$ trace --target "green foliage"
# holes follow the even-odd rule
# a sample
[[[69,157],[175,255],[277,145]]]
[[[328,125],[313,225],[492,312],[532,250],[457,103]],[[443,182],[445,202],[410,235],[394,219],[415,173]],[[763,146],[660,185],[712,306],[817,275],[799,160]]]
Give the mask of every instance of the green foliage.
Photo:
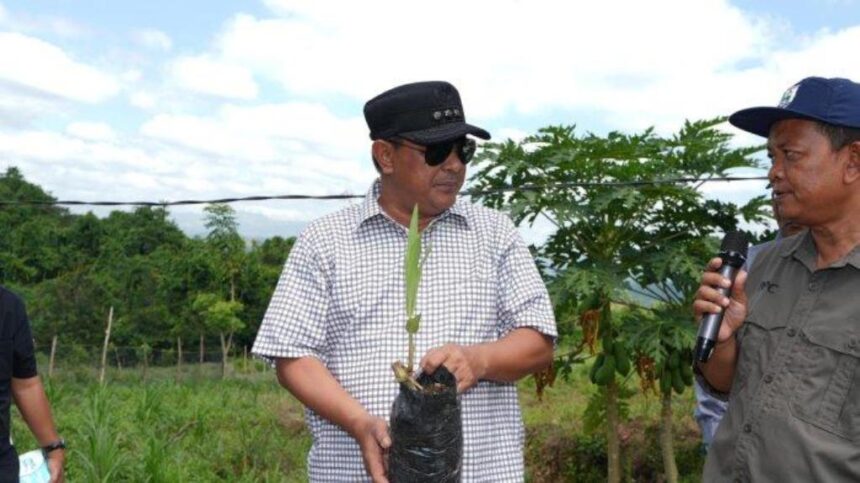
[[[601,316],[599,331],[604,342],[624,337],[632,351],[642,351],[659,360],[662,349],[656,339],[678,349],[690,343],[692,328],[688,310],[703,263],[715,253],[714,233],[737,229],[741,220],[754,223],[766,219],[768,208],[762,195],[739,207],[732,203],[705,199],[699,188],[710,178],[728,175],[733,168],[759,167],[753,156],[762,147],[736,148],[729,146],[730,135],[716,129],[724,118],[686,123],[677,134],[661,138],[650,129],[634,134],[612,132],[603,137],[592,134],[578,135],[574,127],[550,126],[516,144],[511,141],[486,145],[473,178],[474,190],[489,192],[479,197],[486,205],[508,210],[516,223],[534,223],[540,216],[556,227],[535,255],[549,267],[543,271],[554,303],[562,341],[577,337],[579,327],[566,321],[576,321],[585,310],[607,310],[610,302],[633,308],[634,317]],[[631,328],[630,321],[647,313],[648,323],[657,322],[659,330],[647,330],[640,324]],[[690,183],[659,183],[676,177],[694,180]],[[498,189],[509,185],[523,187],[515,192],[504,192]],[[611,183],[639,183],[623,187]]]
[[[206,225],[209,231],[205,238],[188,238],[172,221],[167,210],[159,207],[143,207],[128,211],[114,211],[102,219],[91,213],[73,215],[63,208],[47,206],[6,206],[0,212],[0,283],[19,293],[26,302],[38,349],[45,351],[54,335],[60,335],[58,358],[85,361],[76,348],[98,346],[102,342],[109,308],[114,307],[115,316],[111,339],[116,345],[138,347],[145,343],[151,348],[163,350],[175,346],[177,337],[197,339],[202,333],[209,344],[218,340],[218,328],[233,328],[236,345],[243,346],[252,343],[294,239],[275,237],[247,245],[239,235],[234,212],[228,205],[213,205],[206,208]],[[16,168],[9,168],[0,177],[0,199],[50,202],[55,200],[37,185],[27,182]],[[196,297],[205,292],[233,305],[222,304],[205,318],[192,307]]]
[[[244,324],[238,315],[242,309],[242,305],[240,302],[220,300],[217,295],[210,293],[201,293],[197,295],[192,303],[192,309],[204,320],[205,326],[213,332],[224,333],[229,333],[234,332],[244,327]]]
[[[699,189],[709,178],[727,176],[732,169],[758,167],[752,156],[762,147],[731,148],[729,135],[716,129],[725,118],[685,123],[679,133],[663,138],[650,129],[634,134],[612,132],[604,137],[592,134],[578,135],[572,126],[549,126],[519,142],[486,144],[472,179],[479,199],[486,205],[508,211],[516,223],[534,223],[540,216],[555,228],[543,245],[535,249],[553,300],[562,344],[578,339],[599,355],[590,373],[591,381],[607,392],[604,405],[615,406],[617,378],[631,370],[630,351],[640,360],[661,359],[690,345],[694,329],[688,310],[704,263],[714,252],[714,234],[737,229],[741,221],[756,222],[766,219],[768,208],[762,195],[742,206],[705,198]],[[597,402],[588,414],[592,421],[607,416],[610,428],[625,420],[621,407],[604,407]],[[618,438],[611,431],[607,438],[611,481],[620,481]],[[684,389],[680,373],[673,380],[676,391]],[[678,178],[693,180],[686,183],[666,182]],[[618,406],[623,405],[623,394],[618,394]],[[520,188],[512,192],[502,189],[510,186]]]
[[[173,372],[172,368],[152,371],[153,382],[140,385],[139,376],[125,381],[114,379],[102,388],[91,378],[84,383],[59,377],[53,384],[51,401],[59,432],[67,439],[69,446],[66,461],[66,481],[200,482],[233,481],[306,481],[305,459],[312,439],[305,429],[302,406],[277,384],[273,384],[271,371],[225,380],[187,380],[180,385],[173,382]],[[36,442],[17,413],[13,412],[13,433],[19,450],[36,448]]]

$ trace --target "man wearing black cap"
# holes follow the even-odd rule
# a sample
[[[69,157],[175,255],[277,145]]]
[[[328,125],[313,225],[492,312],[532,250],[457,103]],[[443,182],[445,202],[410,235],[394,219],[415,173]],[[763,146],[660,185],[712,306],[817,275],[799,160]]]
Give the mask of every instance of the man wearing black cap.
[[[407,347],[403,262],[407,228],[414,204],[419,205],[422,244],[426,254],[418,300],[421,326],[416,338],[416,354],[424,354],[419,367],[428,374],[443,365],[456,376],[461,403],[464,444],[461,481],[523,481],[523,432],[514,381],[551,363],[555,325],[548,295],[528,250],[511,221],[498,212],[456,199],[476,147],[469,135],[489,140],[487,131],[467,123],[457,90],[447,82],[423,82],[396,87],[368,101],[364,110],[372,141],[372,158],[380,175],[363,202],[311,223],[294,245],[255,341],[253,352],[276,364],[279,381],[306,405],[313,443],[307,462],[310,481],[385,481],[384,453],[391,443],[386,422],[399,387],[390,368],[392,362],[404,359]]]
[[[720,259],[711,260],[694,303],[697,319],[705,312],[726,311],[712,360],[697,367],[712,394],[730,397],[729,411],[718,429],[705,466],[704,481],[860,481],[860,273],[860,85],[846,79],[829,79],[810,77],[788,89],[777,108],[764,107],[742,110],[728,118],[733,126],[768,138],[768,153],[773,162],[768,174],[780,215],[810,229],[759,252],[754,272],[740,272],[727,299],[712,287],[730,285],[716,272]]]

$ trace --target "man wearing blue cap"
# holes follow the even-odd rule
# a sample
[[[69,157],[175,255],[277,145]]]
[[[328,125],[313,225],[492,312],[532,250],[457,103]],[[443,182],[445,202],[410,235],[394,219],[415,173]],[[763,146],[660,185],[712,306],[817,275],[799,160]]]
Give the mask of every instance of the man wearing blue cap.
[[[713,288],[730,284],[717,273],[719,258],[710,262],[694,303],[697,319],[705,312],[725,311],[715,352],[709,362],[697,368],[710,393],[730,399],[729,409],[715,436],[705,466],[704,481],[860,481],[860,267],[860,85],[849,80],[809,77],[787,90],[778,107],[745,108],[728,119],[736,127],[768,138],[768,153],[773,162],[768,175],[780,215],[809,229],[762,250],[750,275],[741,270],[727,299]]]
[[[524,434],[514,381],[551,363],[556,328],[548,295],[531,256],[510,219],[498,212],[457,199],[476,147],[469,134],[489,140],[489,132],[467,123],[457,90],[448,82],[423,82],[396,87],[370,100],[364,110],[372,142],[372,157],[380,176],[361,203],[313,222],[299,237],[290,254],[254,344],[253,352],[275,363],[279,381],[306,405],[313,443],[307,462],[310,481],[385,482],[384,453],[391,443],[386,422],[399,387],[390,369],[392,362],[404,359],[407,345],[403,263],[407,230],[414,204],[419,204],[425,259],[417,304],[422,324],[416,339],[416,354],[424,354],[419,365],[427,374],[444,365],[456,378],[461,403],[463,436],[462,481],[520,482],[524,480],[523,444]]]

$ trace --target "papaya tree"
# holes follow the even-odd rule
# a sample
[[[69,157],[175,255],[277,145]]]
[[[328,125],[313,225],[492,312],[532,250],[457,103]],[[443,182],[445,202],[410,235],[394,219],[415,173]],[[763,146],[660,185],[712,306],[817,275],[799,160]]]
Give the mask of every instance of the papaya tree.
[[[710,178],[728,176],[731,169],[759,167],[754,155],[761,147],[730,147],[730,136],[716,129],[725,119],[721,118],[685,123],[678,133],[661,137],[651,128],[635,134],[612,132],[604,136],[577,133],[574,126],[550,126],[518,142],[510,141],[485,144],[471,180],[474,196],[487,206],[507,210],[516,224],[550,223],[551,233],[535,251],[554,301],[562,345],[575,338],[585,344],[596,355],[590,375],[606,405],[608,480],[613,483],[621,480],[618,397],[623,378],[635,362],[629,359],[636,333],[626,317],[616,317],[613,311],[647,308],[669,291],[674,295],[689,284],[688,278],[678,281],[669,269],[673,263],[694,263],[699,270],[710,256],[695,248],[708,245],[710,238],[722,231],[735,230],[742,219],[752,223],[765,219],[764,196],[757,197],[740,206],[733,203],[706,199],[700,189]],[[690,342],[683,337],[662,344],[672,348]],[[677,275],[689,278],[690,270]],[[685,323],[692,327],[688,314]]]

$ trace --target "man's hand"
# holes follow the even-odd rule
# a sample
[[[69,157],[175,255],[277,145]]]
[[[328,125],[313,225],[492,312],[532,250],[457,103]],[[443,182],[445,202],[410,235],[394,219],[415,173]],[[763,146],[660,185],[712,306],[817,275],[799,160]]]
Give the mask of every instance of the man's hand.
[[[696,294],[696,298],[693,304],[696,320],[699,321],[705,313],[717,313],[725,311],[718,336],[717,342],[721,343],[730,339],[743,324],[747,314],[747,299],[744,289],[747,276],[747,272],[742,270],[737,274],[733,286],[728,279],[721,276],[718,271],[722,264],[721,258],[713,258],[709,263],[706,272],[702,275],[701,284]],[[728,287],[732,285],[730,298],[722,295],[713,287]]]
[[[419,365],[424,373],[431,374],[440,366],[444,366],[456,377],[458,393],[462,393],[474,386],[485,376],[487,369],[487,363],[480,350],[481,346],[464,346],[452,344],[448,344],[441,347],[432,349],[425,354]]]
[[[365,467],[373,483],[388,483],[387,474],[387,452],[391,445],[391,441],[388,430],[388,425],[383,419],[366,414],[363,418],[356,422],[349,432],[358,443],[360,447]]]
[[[65,481],[63,468],[64,462],[64,449],[57,449],[47,454],[47,463],[50,475],[50,483],[62,483]]]

